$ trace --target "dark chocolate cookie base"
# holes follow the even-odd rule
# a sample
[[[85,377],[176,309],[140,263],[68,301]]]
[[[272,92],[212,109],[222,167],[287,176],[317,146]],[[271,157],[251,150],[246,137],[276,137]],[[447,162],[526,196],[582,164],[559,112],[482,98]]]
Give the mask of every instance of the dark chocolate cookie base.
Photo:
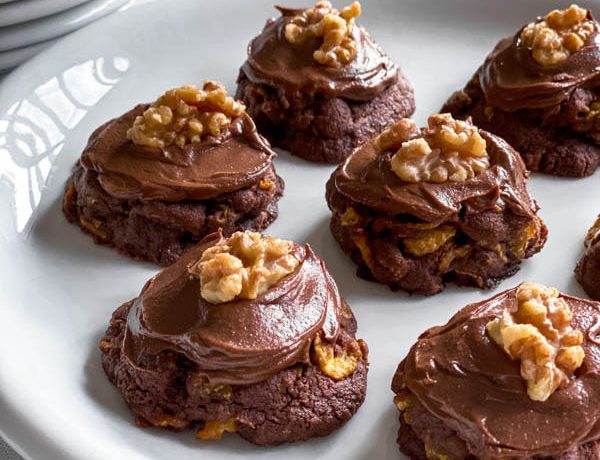
[[[274,146],[289,150],[293,155],[315,162],[337,164],[353,151],[357,145],[363,141],[372,138],[399,119],[408,117],[415,111],[415,102],[412,88],[404,76],[400,73],[396,82],[370,101],[360,102],[339,98],[328,98],[318,95],[311,97],[301,95],[292,99],[279,88],[274,88],[251,82],[242,71],[239,76],[236,97],[246,104],[248,112],[255,121],[259,130]]]
[[[120,349],[126,324],[125,319],[132,302],[127,302],[114,313],[109,327],[101,342],[103,367],[110,380],[120,391],[127,405],[136,416],[140,425],[163,427],[179,430],[193,427],[207,421],[226,421],[232,418],[237,418],[236,433],[251,443],[264,446],[306,440],[310,438],[325,436],[342,426],[358,409],[364,400],[366,392],[368,363],[366,355],[361,359],[354,373],[342,380],[335,381],[325,375],[314,365],[297,366],[282,371],[263,382],[242,386],[232,386],[229,394],[217,391],[211,393],[194,371],[194,364],[182,355],[174,352],[162,352],[158,355],[148,355],[140,367],[135,367],[122,354]],[[353,316],[346,316],[341,322],[342,330],[337,344],[341,346],[355,337],[356,325]]]
[[[595,300],[600,301],[600,244],[596,244],[586,250],[582,257],[577,264],[575,271],[576,278],[590,297]]]
[[[331,179],[327,186],[327,200],[332,213],[330,225],[331,232],[343,250],[358,265],[357,276],[385,284],[393,290],[402,290],[419,295],[433,295],[443,290],[447,281],[459,285],[490,289],[494,287],[502,280],[516,273],[522,260],[538,252],[545,243],[548,230],[539,217],[531,218],[516,215],[507,208],[503,212],[487,211],[481,213],[463,212],[459,221],[450,223],[456,228],[463,245],[471,244],[472,248],[468,255],[457,257],[445,268],[441,269],[443,259],[453,248],[447,243],[432,253],[417,257],[409,256],[401,250],[401,238],[418,236],[418,229],[414,235],[394,235],[395,218],[383,215],[379,216],[349,200],[337,192]],[[528,225],[535,225],[535,233],[517,257],[514,253],[513,244]],[[365,224],[353,225],[344,225],[342,221],[344,212],[351,207]],[[499,247],[482,246],[476,242],[496,241]],[[369,263],[365,261],[364,251],[359,244],[367,247],[370,254]],[[383,227],[376,231],[375,227]]]
[[[462,91],[454,93],[440,110],[444,112],[448,112],[457,118],[472,117],[473,123],[480,128],[502,137],[521,155],[529,170],[558,176],[581,177],[592,175],[600,163],[600,146],[585,134],[576,132],[566,127],[555,126],[549,123],[545,124],[535,118],[535,114],[522,111],[512,113],[486,107],[481,91],[473,81]],[[561,118],[568,118],[562,122],[577,126],[579,122],[573,108],[583,106],[589,97],[585,91],[574,92],[572,99],[561,112]]]
[[[68,220],[79,225],[83,231],[92,235],[96,243],[114,247],[123,254],[136,259],[157,263],[164,266],[170,264],[205,236],[221,228],[225,236],[244,230],[261,231],[274,221],[278,213],[277,203],[283,192],[284,185],[273,169],[262,178],[271,182],[273,186],[265,191],[258,184],[253,187],[226,194],[210,201],[170,203],[158,201],[131,201],[115,198],[102,189],[98,182],[96,173],[85,169],[78,162],[67,184],[63,205],[63,211]]]
[[[432,458],[442,458],[455,459],[476,460],[480,457],[471,454],[464,440],[430,413],[418,402],[413,403],[420,407],[412,408],[408,423],[401,413],[397,442],[401,452],[412,460],[428,460]],[[548,456],[520,457],[520,460],[597,460],[600,456],[600,442],[596,441],[580,445],[558,456]],[[425,446],[424,438],[428,441],[429,457]]]

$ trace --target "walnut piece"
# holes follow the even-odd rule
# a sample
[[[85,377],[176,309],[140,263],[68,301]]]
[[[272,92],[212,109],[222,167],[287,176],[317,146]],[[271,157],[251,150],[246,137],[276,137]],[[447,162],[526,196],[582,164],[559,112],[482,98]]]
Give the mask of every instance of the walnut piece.
[[[255,232],[235,232],[231,237],[216,245],[205,250],[200,259],[187,269],[190,273],[199,277],[201,285],[201,296],[209,302],[214,304],[227,302],[236,299],[255,299],[278,281],[295,270],[300,262],[291,252],[294,246],[292,242],[262,235]]]
[[[374,144],[377,151],[382,152],[394,148],[400,148],[402,144],[420,136],[421,132],[419,128],[413,120],[408,118],[405,118],[400,120],[382,132],[374,140]]]
[[[421,129],[415,137],[413,129],[414,122],[402,120],[392,127],[385,131],[376,139],[377,145],[395,145],[390,133],[397,132],[398,136],[396,144],[400,142],[400,148],[393,156],[391,160],[391,167],[394,173],[402,180],[409,183],[424,182],[441,183],[449,181],[456,182],[463,181],[473,177],[489,167],[489,160],[486,149],[486,142],[479,133],[478,128],[466,121],[455,120],[450,114],[434,114],[428,118],[428,127]],[[400,122],[405,125],[399,127]]]
[[[557,64],[564,61],[583,47],[584,44],[595,30],[594,22],[587,17],[587,10],[573,4],[569,8],[562,10],[554,10],[547,14],[542,20],[528,24],[520,33],[520,44],[529,48],[535,61],[544,66]]]
[[[322,43],[319,49],[314,51],[313,58],[320,64],[332,67],[340,67],[355,59],[357,52],[357,45],[351,35],[355,20],[361,13],[361,4],[356,1],[339,11],[333,8],[331,2],[322,0],[317,2],[312,8],[306,9],[300,14],[293,17],[290,23],[286,24],[284,33],[287,41],[294,45],[303,43],[307,38],[322,38]]]
[[[366,344],[361,340],[353,340],[347,343],[345,349],[336,353],[334,345],[323,341],[319,334],[313,341],[314,354],[319,367],[324,374],[337,381],[346,378],[354,372],[358,364],[359,359],[363,356],[363,350],[366,350]]]
[[[220,440],[225,432],[229,432],[232,433],[236,431],[236,423],[237,421],[234,417],[226,421],[206,421],[202,429],[198,430],[196,433],[196,438],[200,440]]]
[[[600,217],[599,215],[592,227],[588,231],[585,238],[584,243],[585,247],[588,248],[590,247],[598,241],[600,241]]]
[[[214,81],[206,81],[201,90],[193,85],[186,85],[179,88],[169,90],[146,109],[142,115],[136,117],[133,125],[127,132],[127,138],[131,140],[138,145],[161,149],[173,144],[182,147],[187,144],[200,142],[208,136],[218,137],[230,124],[232,119],[243,114],[245,110],[244,105],[228,96],[225,88],[221,83]]]
[[[572,312],[564,299],[560,297],[556,289],[533,283],[522,283],[516,293],[518,308],[515,313],[505,310],[502,316],[488,323],[486,328],[490,336],[512,359],[521,361],[520,368],[521,375],[527,383],[527,391],[530,399],[537,401],[545,401],[561,386],[566,384],[576,369],[583,365],[584,351],[581,345],[583,341],[583,333],[571,327]]]

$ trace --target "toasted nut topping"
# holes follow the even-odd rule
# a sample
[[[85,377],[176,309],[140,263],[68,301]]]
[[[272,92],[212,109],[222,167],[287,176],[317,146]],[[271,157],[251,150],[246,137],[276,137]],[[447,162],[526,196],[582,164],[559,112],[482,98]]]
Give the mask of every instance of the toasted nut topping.
[[[596,28],[592,20],[587,19],[587,11],[574,4],[563,10],[554,10],[549,13],[540,21],[530,23],[521,31],[520,38],[521,44],[531,49],[534,60],[544,66],[557,64],[564,61],[581,48]]]
[[[434,114],[428,118],[428,127],[421,130],[417,137],[405,141],[406,133],[412,133],[411,123],[404,121],[398,122],[405,124],[406,128],[397,130],[403,133],[405,137],[398,137],[401,144],[400,149],[392,156],[391,167],[395,174],[403,181],[412,183],[423,182],[443,183],[448,181],[457,182],[466,180],[489,167],[489,160],[486,149],[486,143],[479,133],[478,128],[467,122],[453,119],[450,114]],[[392,139],[387,138],[383,145],[393,145]]]
[[[421,133],[420,129],[412,119],[405,118],[400,120],[385,130],[375,138],[374,143],[377,150],[381,152],[394,148],[400,148],[402,144],[412,139],[419,137]]]
[[[314,37],[323,39],[320,48],[314,51],[313,58],[320,64],[332,67],[340,67],[355,59],[357,52],[357,46],[351,35],[355,20],[361,13],[361,4],[356,1],[339,11],[333,8],[329,1],[318,1],[313,7],[305,10],[300,14],[294,17],[285,27],[285,39],[293,45],[302,43],[308,38]]]
[[[196,438],[200,440],[220,440],[225,432],[229,432],[232,433],[236,431],[236,419],[232,418],[225,422],[221,421],[207,421],[202,429],[198,430],[196,434]]]
[[[537,401],[545,401],[561,386],[566,384],[576,369],[583,365],[584,351],[582,347],[583,335],[580,330],[574,330],[570,325],[572,313],[566,301],[560,297],[556,289],[533,283],[523,283],[517,290],[518,311],[514,314],[505,309],[502,317],[489,322],[486,327],[491,338],[514,360],[521,360],[520,372],[527,385],[527,391],[530,398]]]
[[[456,229],[449,226],[439,226],[441,227],[425,231],[424,235],[418,238],[404,238],[403,243],[408,252],[416,256],[421,256],[435,252],[456,234]]]
[[[201,296],[209,302],[217,304],[237,299],[254,299],[278,281],[295,270],[300,262],[291,252],[293,248],[292,242],[262,235],[255,232],[237,232],[223,242],[205,250],[200,260],[188,267],[190,273],[199,277],[201,284]]]
[[[334,345],[323,341],[318,334],[313,341],[314,353],[319,367],[324,374],[335,380],[341,380],[352,374],[355,370],[359,360],[363,355],[360,345],[365,346],[361,341],[353,340],[348,343],[345,349],[338,353],[335,352]]]
[[[154,102],[141,116],[137,116],[132,127],[127,132],[127,138],[131,140],[138,145],[161,149],[173,144],[182,147],[187,144],[198,143],[208,136],[218,137],[234,118],[243,114],[245,110],[244,105],[228,96],[225,88],[221,83],[214,81],[205,81],[202,91],[193,85],[188,85],[168,91]]]
[[[599,215],[593,226],[588,231],[584,241],[585,248],[591,247],[595,243],[600,240],[600,217]]]

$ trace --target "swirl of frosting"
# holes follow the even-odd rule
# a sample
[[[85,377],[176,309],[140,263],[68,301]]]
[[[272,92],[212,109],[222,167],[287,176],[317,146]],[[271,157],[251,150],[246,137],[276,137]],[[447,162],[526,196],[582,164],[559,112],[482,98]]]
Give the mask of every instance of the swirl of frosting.
[[[82,155],[82,163],[84,167],[97,173],[100,185],[107,193],[122,199],[159,200],[173,202],[184,200],[204,200],[251,186],[272,167],[272,159],[275,155],[268,143],[257,131],[252,119],[245,113],[234,119],[229,127],[220,137],[198,143],[187,144],[182,147],[171,145],[162,149],[140,146],[127,139],[127,132],[137,116],[142,114],[149,105],[140,105],[120,117],[106,123],[93,133]]]
[[[167,349],[181,353],[197,365],[197,372],[207,377],[211,384],[226,384],[243,385],[263,381],[278,372],[295,364],[308,362],[311,343],[317,334],[334,341],[339,333],[339,320],[342,309],[342,301],[336,285],[322,262],[308,246],[295,246],[293,253],[301,262],[298,268],[253,300],[241,299],[219,304],[211,304],[200,296],[200,282],[188,274],[188,266],[200,258],[204,250],[220,242],[222,237],[217,233],[210,235],[176,262],[149,280],[129,311],[123,349],[125,356],[136,366],[145,354],[155,354]]]
[[[432,328],[422,334],[400,366],[394,387],[400,380],[426,409],[450,428],[466,443],[471,454],[477,458],[534,458],[559,455],[578,445],[597,439],[600,435],[600,416],[597,409],[600,404],[600,351],[595,328],[600,318],[600,304],[563,295],[573,313],[572,327],[583,331],[585,356],[583,365],[565,387],[558,390],[545,402],[534,401],[528,396],[525,383],[520,374],[519,363],[510,359],[503,350],[492,341],[486,331],[486,324],[501,315],[503,310],[516,308],[516,289],[511,289],[483,302],[470,305],[461,310],[444,326]]]
[[[582,87],[600,87],[600,26],[588,10],[587,19],[594,22],[595,27],[594,31],[585,42],[582,48],[567,59],[554,65],[542,65],[534,59],[530,48],[522,45],[520,37],[521,30],[514,36],[501,40],[487,58],[479,70],[477,75],[488,105],[507,111],[526,109],[550,111],[557,110],[561,103],[568,100],[576,89]]]
[[[379,152],[372,141],[364,144],[352,153],[338,168],[331,177],[328,190],[332,188],[352,201],[382,213],[393,214],[409,214],[423,221],[440,224],[457,215],[463,206],[477,211],[491,209],[501,201],[518,215],[529,216],[535,213],[537,206],[526,191],[527,170],[519,155],[503,139],[479,129],[479,134],[486,140],[490,164],[489,168],[465,181],[438,183],[423,182],[409,183],[403,181],[392,171],[391,164],[392,151]]]
[[[357,101],[369,100],[396,81],[398,70],[396,66],[362,27],[355,25],[352,29],[351,37],[357,45],[357,53],[354,59],[340,68],[334,68],[319,64],[313,59],[313,52],[319,48],[318,38],[308,38],[301,44],[289,44],[285,38],[284,28],[298,14],[304,10],[278,7],[283,16],[269,20],[261,33],[251,41],[248,47],[248,57],[241,69],[250,81],[275,87],[283,87],[288,95],[299,93],[311,95],[323,94],[329,97],[342,97]]]

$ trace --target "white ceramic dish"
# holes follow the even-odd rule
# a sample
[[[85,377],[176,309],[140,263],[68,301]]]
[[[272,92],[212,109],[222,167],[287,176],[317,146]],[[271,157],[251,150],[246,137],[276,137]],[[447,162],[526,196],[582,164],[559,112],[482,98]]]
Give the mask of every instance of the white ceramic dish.
[[[0,52],[23,47],[56,38],[78,29],[110,13],[125,4],[129,0],[92,0],[78,6],[54,15],[21,24],[17,24],[0,28]]]
[[[0,26],[5,26],[22,23],[61,12],[67,10],[90,0],[22,0],[18,2],[12,2],[0,5]]]
[[[50,46],[57,40],[55,39],[44,42],[38,43],[20,48],[10,50],[2,52],[0,52],[0,72],[6,71],[15,67],[29,59]]]
[[[287,183],[279,218],[267,232],[298,241],[308,241],[325,260],[357,316],[360,334],[371,347],[368,399],[354,418],[342,429],[327,438],[270,449],[259,449],[231,435],[217,443],[199,443],[191,432],[178,433],[138,429],[116,390],[108,383],[101,368],[97,343],[114,308],[137,294],[147,278],[157,271],[155,266],[134,262],[96,244],[60,214],[64,182],[93,129],[139,102],[153,99],[168,87],[210,78],[221,79],[232,92],[248,40],[262,27],[266,17],[274,14],[273,0],[213,2],[193,0],[154,2],[103,20],[66,38],[9,76],[0,87],[0,363],[0,431],[28,459],[44,460],[101,459],[308,459],[401,459],[395,441],[398,423],[389,386],[396,366],[421,331],[432,325],[444,323],[458,308],[529,279],[545,282],[573,295],[583,294],[571,273],[581,252],[583,235],[599,210],[600,174],[580,181],[533,175],[529,188],[542,207],[542,214],[551,232],[545,250],[524,264],[521,271],[491,292],[452,287],[432,298],[411,297],[354,277],[355,267],[341,252],[329,232],[323,186],[333,167],[310,164],[282,153],[275,164]],[[482,2],[478,0],[364,0],[362,22],[404,70],[416,88],[418,122],[423,123],[430,112],[438,110],[448,95],[464,84],[497,40],[549,8],[570,3],[541,0]]]

